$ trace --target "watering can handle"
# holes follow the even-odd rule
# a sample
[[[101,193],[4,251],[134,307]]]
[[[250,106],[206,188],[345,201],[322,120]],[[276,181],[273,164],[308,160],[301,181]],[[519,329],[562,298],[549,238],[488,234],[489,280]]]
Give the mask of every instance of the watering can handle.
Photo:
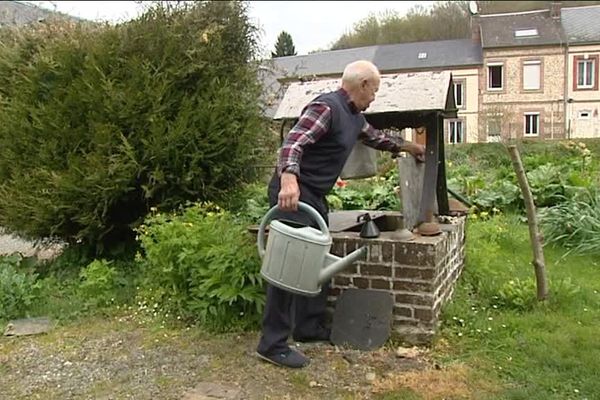
[[[265,229],[267,225],[271,220],[275,212],[279,210],[279,207],[276,205],[266,213],[261,222],[259,228],[257,240],[258,251],[261,258],[263,258],[265,253],[266,248],[265,239]],[[315,219],[322,233],[328,234],[329,230],[324,220],[320,214],[312,207],[306,203],[302,202],[298,202],[298,206],[299,210],[307,212],[309,215]]]

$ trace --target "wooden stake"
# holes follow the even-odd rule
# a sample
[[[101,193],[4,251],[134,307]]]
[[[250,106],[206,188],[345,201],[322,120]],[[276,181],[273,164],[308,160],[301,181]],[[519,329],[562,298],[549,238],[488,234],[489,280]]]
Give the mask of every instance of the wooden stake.
[[[545,270],[545,265],[542,240],[538,225],[535,206],[532,195],[523,166],[518,149],[515,145],[509,145],[508,149],[523,197],[527,215],[530,237],[534,258],[532,262],[535,272],[537,287],[537,299],[540,301],[546,300],[548,293],[547,277]]]

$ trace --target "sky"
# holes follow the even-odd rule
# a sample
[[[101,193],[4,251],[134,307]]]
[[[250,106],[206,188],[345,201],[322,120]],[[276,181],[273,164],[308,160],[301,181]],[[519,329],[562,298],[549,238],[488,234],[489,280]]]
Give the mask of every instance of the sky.
[[[351,30],[355,23],[373,13],[377,14],[389,10],[403,15],[417,3],[429,8],[435,1],[249,1],[249,15],[253,23],[261,28],[260,41],[264,56],[269,56],[281,31],[285,30],[291,35],[298,54],[307,54],[311,51],[329,48],[343,34]],[[145,5],[139,1],[28,1],[41,7],[58,11],[86,19],[100,21],[122,22],[135,17],[143,12]]]

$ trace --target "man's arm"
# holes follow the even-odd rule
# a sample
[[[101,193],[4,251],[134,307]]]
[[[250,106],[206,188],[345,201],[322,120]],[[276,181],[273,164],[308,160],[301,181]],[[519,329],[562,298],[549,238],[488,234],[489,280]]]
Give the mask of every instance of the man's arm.
[[[418,161],[425,161],[425,149],[422,145],[405,140],[399,137],[398,138],[392,137],[377,129],[365,121],[365,124],[361,133],[361,139],[364,144],[375,149],[397,153],[402,151],[406,151],[412,154]]]
[[[278,195],[278,206],[285,211],[293,211],[297,210],[300,193],[298,182],[298,177],[300,173],[300,163],[305,145],[316,143],[329,129],[331,118],[331,110],[329,106],[324,103],[310,103],[303,111],[298,121],[291,130],[283,144],[279,154],[277,168],[278,173],[280,177],[280,191]]]

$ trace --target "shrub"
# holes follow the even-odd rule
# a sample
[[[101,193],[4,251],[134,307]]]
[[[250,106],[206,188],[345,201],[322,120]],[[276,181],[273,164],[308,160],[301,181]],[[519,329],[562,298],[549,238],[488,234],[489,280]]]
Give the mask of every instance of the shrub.
[[[94,260],[88,266],[81,270],[80,276],[81,280],[78,291],[80,296],[88,307],[97,308],[102,308],[114,304],[126,282],[120,271],[112,265],[112,262],[104,260]]]
[[[267,193],[267,185],[262,182],[255,182],[244,187],[229,199],[227,206],[241,221],[241,223],[258,224],[269,209],[269,201]]]
[[[219,331],[256,326],[264,303],[264,296],[259,272],[260,264],[255,244],[246,230],[246,226],[238,224],[231,214],[211,204],[195,204],[176,214],[155,213],[139,229],[139,238],[144,254],[140,259],[141,275],[140,296],[147,304],[156,303],[162,312],[194,322],[199,322],[209,329]]]
[[[35,301],[37,289],[35,284],[36,278],[35,274],[30,273],[26,271],[21,267],[22,257],[18,255],[12,255],[14,256],[0,257],[0,320],[23,317]]]
[[[157,3],[138,19],[116,26],[93,26],[65,23],[41,24],[34,29],[2,32],[0,59],[0,191],[0,225],[29,237],[57,236],[72,243],[81,240],[102,247],[132,236],[131,228],[139,225],[152,205],[171,210],[188,201],[220,199],[244,182],[254,177],[254,170],[248,167],[261,155],[254,149],[261,131],[258,98],[259,88],[252,62],[256,52],[255,29],[248,21],[245,2],[182,2],[176,6]]]

